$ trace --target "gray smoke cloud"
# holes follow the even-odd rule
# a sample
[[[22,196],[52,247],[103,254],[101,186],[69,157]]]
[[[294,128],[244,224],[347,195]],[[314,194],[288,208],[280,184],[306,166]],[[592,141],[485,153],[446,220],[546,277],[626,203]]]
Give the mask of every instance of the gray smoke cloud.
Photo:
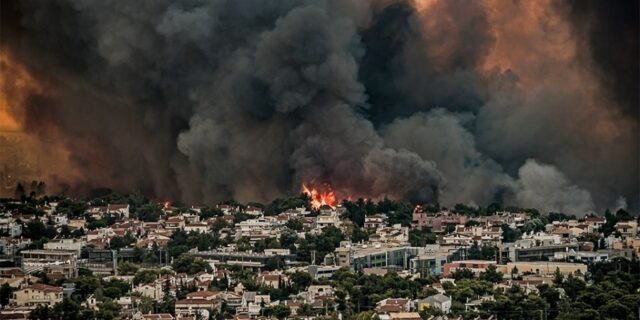
[[[486,205],[493,202],[580,214],[616,205],[623,198],[630,209],[638,207],[638,117],[627,112],[629,99],[616,97],[629,91],[601,85],[606,79],[589,55],[578,49],[589,46],[586,14],[563,2],[524,3],[495,1],[477,2],[436,1],[424,7],[408,1],[281,0],[277,1],[61,1],[10,1],[3,11],[3,50],[9,50],[48,89],[34,97],[24,110],[26,126],[34,136],[57,136],[69,150],[69,159],[77,174],[54,173],[59,189],[74,193],[93,187],[108,187],[123,191],[138,190],[157,197],[209,203],[232,198],[242,201],[267,201],[280,196],[297,193],[302,183],[330,184],[340,196],[405,199],[413,201]]]
[[[571,184],[565,176],[553,166],[540,164],[534,160],[528,160],[519,170],[519,183],[515,198],[516,202],[526,206],[538,208],[544,212],[557,211],[572,214],[580,215],[586,212],[590,212],[594,210],[594,205],[591,196],[588,191]]]

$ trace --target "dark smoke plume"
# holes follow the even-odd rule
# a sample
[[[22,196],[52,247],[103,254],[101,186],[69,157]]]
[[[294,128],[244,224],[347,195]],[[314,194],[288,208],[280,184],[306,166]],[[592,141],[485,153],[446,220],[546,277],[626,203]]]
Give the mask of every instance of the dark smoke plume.
[[[639,180],[637,90],[637,54],[638,20],[637,1],[618,1],[607,16],[599,3],[550,1],[516,2],[497,0],[469,1],[295,0],[263,1],[85,1],[2,1],[2,50],[27,69],[43,90],[26,93],[30,98],[9,108],[29,134],[54,140],[69,153],[63,160],[71,169],[50,172],[59,189],[76,194],[89,188],[106,186],[121,191],[139,191],[158,197],[210,203],[231,198],[243,201],[262,201],[297,192],[303,182],[329,183],[340,196],[376,198],[388,197],[423,202],[485,204],[496,202],[578,214],[626,203],[632,209],[639,208]],[[621,45],[613,57],[604,49]]]

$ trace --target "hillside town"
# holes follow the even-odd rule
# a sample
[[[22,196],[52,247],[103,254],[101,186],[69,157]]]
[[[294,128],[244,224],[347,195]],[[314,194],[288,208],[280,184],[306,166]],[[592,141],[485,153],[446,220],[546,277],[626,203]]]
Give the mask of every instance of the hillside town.
[[[86,200],[32,194],[0,201],[0,319],[280,319],[428,320],[433,319],[637,319],[640,293],[638,218],[622,209],[578,217],[495,204],[482,208],[459,205],[449,209],[436,205],[416,205],[385,199],[378,202],[361,200],[315,206],[306,194],[265,204],[226,202],[210,207],[151,201],[139,195],[120,195],[112,193]]]

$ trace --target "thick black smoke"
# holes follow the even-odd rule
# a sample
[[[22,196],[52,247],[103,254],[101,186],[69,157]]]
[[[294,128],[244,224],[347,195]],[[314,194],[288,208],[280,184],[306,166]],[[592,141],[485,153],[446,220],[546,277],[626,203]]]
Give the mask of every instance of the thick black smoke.
[[[604,17],[590,17],[589,10],[567,3],[549,3],[533,21],[540,33],[511,34],[503,11],[513,13],[511,20],[528,10],[518,3],[440,1],[427,5],[402,1],[287,0],[275,1],[55,1],[3,2],[2,50],[7,50],[48,89],[30,106],[13,107],[25,114],[25,128],[40,137],[55,132],[70,152],[69,160],[80,175],[54,174],[71,191],[89,187],[105,186],[124,191],[138,190],[161,197],[208,203],[230,198],[261,201],[297,192],[302,182],[330,183],[340,196],[389,197],[451,205],[458,202],[483,205],[494,201],[581,214],[626,200],[631,207],[638,206],[638,118],[631,111],[629,76],[623,67],[606,68],[619,60],[609,59],[597,47],[599,37],[612,31]],[[509,46],[537,49],[524,59],[503,54]],[[575,44],[576,50],[564,57],[563,40]],[[563,73],[575,84],[560,88]],[[548,23],[569,16],[572,25]],[[637,37],[637,27],[625,28],[626,32]],[[573,56],[577,63],[566,66]]]

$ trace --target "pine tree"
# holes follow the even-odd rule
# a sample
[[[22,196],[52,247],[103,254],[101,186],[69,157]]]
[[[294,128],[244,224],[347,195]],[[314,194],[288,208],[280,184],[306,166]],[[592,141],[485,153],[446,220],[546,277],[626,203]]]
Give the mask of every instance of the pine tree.
[[[564,281],[564,277],[560,271],[558,267],[554,273],[554,277],[553,282],[557,287],[562,285],[563,281]]]

